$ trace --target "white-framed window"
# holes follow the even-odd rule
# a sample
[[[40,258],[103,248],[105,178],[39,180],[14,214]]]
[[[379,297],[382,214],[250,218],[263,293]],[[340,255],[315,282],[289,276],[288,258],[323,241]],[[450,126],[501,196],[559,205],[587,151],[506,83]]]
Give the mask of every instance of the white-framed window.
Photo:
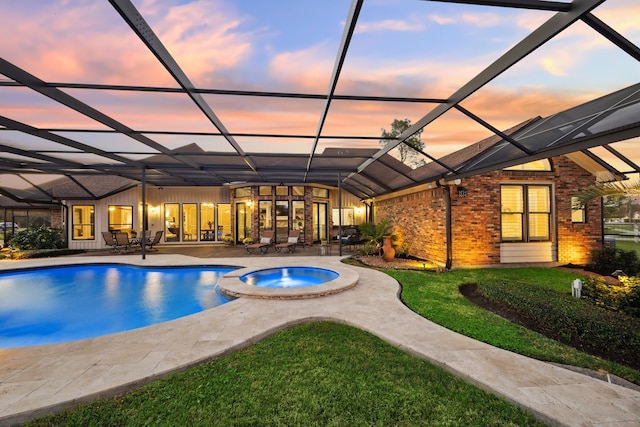
[[[575,208],[575,206],[578,206],[578,197],[571,197],[571,205],[572,213],[571,215],[572,223],[586,223],[586,208],[587,207],[583,206],[579,208]]]
[[[133,228],[133,206],[113,205],[108,205],[108,230],[114,232],[119,231],[129,233]]]
[[[72,205],[72,229],[73,231],[72,240],[93,240],[95,237],[95,205]]]
[[[504,168],[504,170],[511,171],[551,171],[551,162],[547,159],[541,159],[530,162],[526,163]]]
[[[341,216],[343,226],[355,226],[354,215],[354,208],[342,208],[342,212],[339,208],[332,208],[332,222],[333,226],[340,226],[340,214],[342,213],[342,218]]]
[[[551,240],[551,186],[536,184],[503,184],[501,188],[501,235],[502,241],[520,242],[547,241]]]

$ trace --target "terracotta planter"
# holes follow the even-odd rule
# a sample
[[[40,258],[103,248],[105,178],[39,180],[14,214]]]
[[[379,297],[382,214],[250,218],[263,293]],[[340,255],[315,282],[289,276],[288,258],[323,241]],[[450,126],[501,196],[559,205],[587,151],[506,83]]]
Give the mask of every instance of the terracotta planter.
[[[383,254],[382,256],[384,261],[390,261],[394,259],[395,254],[395,250],[391,244],[390,236],[383,236],[383,244],[382,246]]]

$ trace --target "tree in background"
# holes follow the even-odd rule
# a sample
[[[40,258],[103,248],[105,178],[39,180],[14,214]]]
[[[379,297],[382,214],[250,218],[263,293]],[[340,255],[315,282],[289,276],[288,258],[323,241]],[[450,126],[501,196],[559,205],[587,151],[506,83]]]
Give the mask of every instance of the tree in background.
[[[637,196],[613,195],[615,196],[607,196],[603,198],[604,214],[604,218],[609,219],[617,219],[621,220],[628,219],[632,220],[637,218],[639,213],[640,207],[638,204],[638,200]]]
[[[422,128],[420,130],[408,138],[397,147],[400,156],[399,160],[404,163],[414,168],[424,165],[425,161],[420,156],[414,149],[422,151],[425,145],[421,140]],[[389,131],[383,128],[380,142],[382,145],[386,145],[394,140],[411,126],[411,121],[407,119],[402,120],[394,119],[391,125],[391,130]]]

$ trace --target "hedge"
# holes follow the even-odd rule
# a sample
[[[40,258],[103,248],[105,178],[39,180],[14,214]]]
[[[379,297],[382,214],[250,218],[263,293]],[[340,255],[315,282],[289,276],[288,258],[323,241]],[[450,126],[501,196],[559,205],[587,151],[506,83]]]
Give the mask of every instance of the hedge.
[[[584,298],[580,299],[573,297],[569,294],[531,284],[508,282],[478,283],[479,290],[491,301],[504,303],[531,321],[535,322],[541,329],[553,332],[562,340],[583,350],[597,354],[626,365],[637,368],[640,351],[640,319],[629,316],[619,312],[607,310],[597,306]]]
[[[640,318],[640,278],[633,276],[619,276],[619,284],[609,284],[600,278],[588,278],[583,281],[582,295],[591,300],[597,305],[610,310],[621,311],[628,315],[638,318]]]

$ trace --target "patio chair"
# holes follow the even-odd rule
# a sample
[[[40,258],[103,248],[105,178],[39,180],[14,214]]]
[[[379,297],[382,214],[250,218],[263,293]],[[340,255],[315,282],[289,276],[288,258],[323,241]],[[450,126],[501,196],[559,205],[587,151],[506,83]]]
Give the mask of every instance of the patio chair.
[[[164,231],[157,231],[153,239],[149,239],[145,240],[145,248],[149,248],[149,250],[153,250],[157,251],[158,249],[154,246],[158,245],[161,239],[163,232]]]
[[[341,238],[341,243],[343,246],[347,246],[351,249],[356,247],[362,243],[360,235],[356,228],[346,229]]]
[[[114,236],[111,232],[107,231],[106,231],[101,232],[101,233],[106,245],[112,247],[115,251],[116,244]]]
[[[130,243],[128,234],[124,232],[117,232],[114,239],[115,243],[114,247],[115,251],[119,253],[124,250],[124,252],[128,252],[129,246],[130,248]]]
[[[300,230],[290,230],[287,242],[276,244],[274,248],[276,252],[282,251],[285,247],[289,253],[294,253],[295,249],[298,244],[298,240],[300,235]]]
[[[259,242],[252,244],[246,245],[247,252],[252,253],[255,249],[259,249],[262,254],[265,254],[270,246],[272,245],[274,237],[274,231],[270,230],[265,230],[267,231],[263,231],[263,234]]]

